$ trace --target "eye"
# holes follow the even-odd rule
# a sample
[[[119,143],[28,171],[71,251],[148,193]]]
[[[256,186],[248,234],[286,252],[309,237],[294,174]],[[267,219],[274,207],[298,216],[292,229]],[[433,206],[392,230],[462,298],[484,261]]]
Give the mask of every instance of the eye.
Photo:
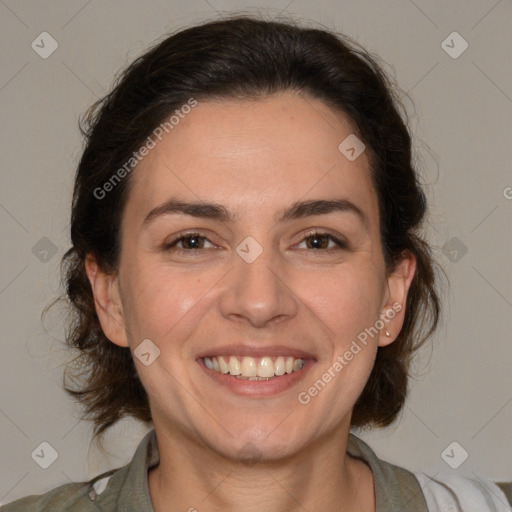
[[[302,241],[296,246],[299,247],[305,243],[306,245],[305,249],[310,250],[328,250],[326,251],[334,250],[347,249],[347,243],[328,233],[320,232],[316,232],[311,232],[308,236],[304,237]]]
[[[179,250],[188,251],[207,248],[216,246],[205,237],[197,233],[187,233],[189,234],[181,235],[170,242],[166,243],[164,247],[165,250],[169,250],[175,248]]]

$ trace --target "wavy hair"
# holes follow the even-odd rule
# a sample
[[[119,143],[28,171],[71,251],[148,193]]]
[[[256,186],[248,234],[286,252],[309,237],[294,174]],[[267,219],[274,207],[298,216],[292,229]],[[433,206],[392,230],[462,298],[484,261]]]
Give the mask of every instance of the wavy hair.
[[[66,342],[78,354],[65,370],[63,387],[84,407],[84,418],[94,421],[94,436],[101,437],[106,429],[123,417],[130,416],[145,422],[152,421],[148,397],[138,377],[129,348],[119,347],[105,337],[97,317],[92,290],[85,271],[85,255],[92,254],[104,272],[115,274],[119,260],[121,219],[130,189],[130,174],[123,178],[100,200],[97,192],[133,155],[158,125],[192,97],[198,100],[264,97],[286,91],[295,91],[323,101],[332,108],[347,115],[366,146],[370,159],[372,176],[379,203],[381,240],[388,273],[407,251],[416,257],[417,269],[408,294],[403,328],[394,342],[378,349],[374,366],[368,381],[354,408],[352,426],[386,426],[394,421],[402,408],[407,394],[409,368],[413,354],[435,330],[440,314],[436,267],[430,248],[419,232],[426,214],[426,200],[412,159],[411,138],[406,122],[406,115],[393,85],[376,58],[348,38],[322,29],[300,26],[294,22],[271,21],[245,16],[236,16],[191,27],[168,36],[130,64],[117,78],[111,92],[92,106],[79,122],[85,145],[76,173],[71,214],[71,246],[62,258],[62,274],[71,315],[67,323]]]

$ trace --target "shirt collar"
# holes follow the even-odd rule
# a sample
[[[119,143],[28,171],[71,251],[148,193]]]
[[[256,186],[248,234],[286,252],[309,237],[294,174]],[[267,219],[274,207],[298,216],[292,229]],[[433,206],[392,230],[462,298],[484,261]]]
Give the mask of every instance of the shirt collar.
[[[413,509],[418,511],[427,510],[421,490],[413,475],[406,470],[380,460],[369,446],[359,438],[350,432],[348,440],[347,451],[349,455],[362,460],[368,464],[373,471],[377,507],[375,512],[384,512],[393,511],[407,503]],[[125,512],[138,512],[143,511],[154,512],[149,492],[148,479],[148,471],[159,463],[160,459],[155,429],[148,432],[139,445],[127,470],[118,503],[119,509]]]
[[[149,492],[148,479],[148,473],[150,469],[158,464],[160,459],[155,430],[151,429],[145,436],[139,445],[130,463],[127,468],[128,470],[122,488],[118,503],[118,509],[124,512],[139,512],[141,511],[154,512]]]

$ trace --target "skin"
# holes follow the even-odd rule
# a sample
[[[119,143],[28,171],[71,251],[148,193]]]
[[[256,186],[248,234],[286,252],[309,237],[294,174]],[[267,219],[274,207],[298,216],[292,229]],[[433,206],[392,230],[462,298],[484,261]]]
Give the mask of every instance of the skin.
[[[349,347],[356,336],[397,303],[403,305],[415,271],[415,259],[407,254],[391,274],[386,273],[380,240],[378,204],[365,152],[351,162],[337,148],[354,130],[347,117],[315,99],[289,92],[259,100],[201,101],[150,153],[132,173],[133,184],[122,220],[122,246],[118,274],[106,275],[89,255],[85,266],[94,293],[98,315],[105,334],[115,344],[135,350],[148,337],[160,349],[160,356],[147,367],[134,357],[139,376],[148,394],[161,457],[159,466],[149,472],[149,489],[155,511],[181,510],[222,511],[242,508],[248,511],[316,510],[375,511],[374,480],[368,465],[345,454],[352,410],[371,372],[378,346],[392,343],[402,327],[405,307],[386,324],[386,330],[373,338],[306,406],[297,401],[297,394],[308,389]],[[196,361],[197,354],[231,344],[282,345],[307,351],[315,358],[305,377],[289,389],[267,397],[242,396],[213,381]],[[230,222],[175,213],[159,216],[145,226],[143,222],[149,211],[172,197],[184,201],[207,201],[222,205],[235,217]],[[365,221],[351,211],[339,211],[276,222],[275,218],[297,201],[348,199],[364,213]],[[163,247],[185,230],[197,231],[207,239],[202,249],[187,249],[186,241],[166,251]],[[237,254],[236,247],[249,235],[264,249],[256,260],[249,264]],[[327,248],[312,248],[310,233],[316,229],[347,241],[347,248],[330,241]],[[249,443],[257,453],[257,462],[248,464],[240,454]]]

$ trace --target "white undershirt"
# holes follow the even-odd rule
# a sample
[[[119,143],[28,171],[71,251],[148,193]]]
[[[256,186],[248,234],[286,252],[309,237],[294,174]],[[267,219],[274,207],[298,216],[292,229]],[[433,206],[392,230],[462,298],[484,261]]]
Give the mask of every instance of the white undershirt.
[[[495,483],[478,476],[445,475],[435,478],[431,478],[423,473],[415,472],[414,474],[420,484],[426,500],[429,512],[508,512],[512,510],[504,493]]]

